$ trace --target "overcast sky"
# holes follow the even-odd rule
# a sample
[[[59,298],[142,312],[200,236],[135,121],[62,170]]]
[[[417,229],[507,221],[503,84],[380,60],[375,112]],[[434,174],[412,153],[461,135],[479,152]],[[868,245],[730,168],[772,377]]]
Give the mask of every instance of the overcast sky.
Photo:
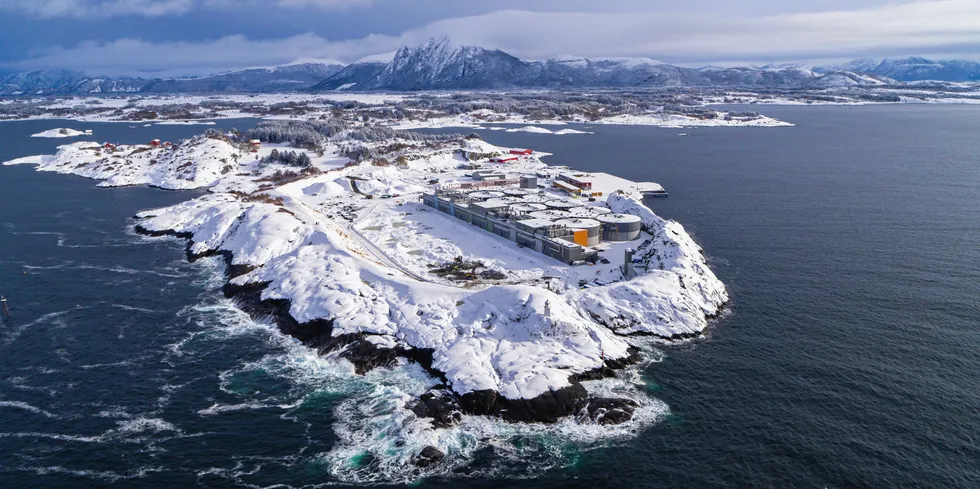
[[[365,56],[387,52],[434,37],[448,36],[456,43],[499,48],[523,58],[535,59],[559,55],[647,57],[667,62],[688,65],[762,64],[772,62],[916,55],[977,58],[980,51],[980,0],[393,0],[0,0],[0,70],[13,71],[48,68],[80,69],[93,74],[133,74],[146,76],[208,73],[240,68],[283,64],[310,58],[350,63]]]

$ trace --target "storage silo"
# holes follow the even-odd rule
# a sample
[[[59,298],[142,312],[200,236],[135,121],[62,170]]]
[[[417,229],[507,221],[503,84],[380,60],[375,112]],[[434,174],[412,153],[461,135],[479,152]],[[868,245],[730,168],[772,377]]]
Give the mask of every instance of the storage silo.
[[[606,214],[596,218],[601,224],[602,231],[601,234],[603,241],[618,242],[632,241],[639,237],[642,227],[642,220],[637,216],[626,214]]]
[[[600,241],[601,222],[593,219],[577,218],[567,218],[555,221],[556,225],[564,226],[572,231],[572,241],[577,244],[588,247],[598,245]]]

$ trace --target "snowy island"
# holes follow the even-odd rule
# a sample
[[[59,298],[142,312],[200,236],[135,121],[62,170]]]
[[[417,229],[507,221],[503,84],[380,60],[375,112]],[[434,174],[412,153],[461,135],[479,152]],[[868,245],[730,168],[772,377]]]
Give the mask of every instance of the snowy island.
[[[405,404],[414,417],[430,419],[433,430],[451,427],[467,416],[492,416],[515,422],[553,423],[567,417],[599,425],[629,422],[636,404],[629,399],[589,392],[583,382],[617,375],[615,371],[640,360],[646,339],[677,340],[699,336],[728,301],[726,289],[710,269],[700,248],[677,222],[662,220],[643,204],[639,188],[653,188],[603,173],[584,173],[542,163],[543,152],[494,146],[474,136],[420,134],[332,118],[328,120],[263,122],[245,134],[225,134],[212,129],[187,141],[142,145],[78,142],[62,146],[56,155],[21,158],[4,164],[36,164],[39,170],[73,174],[100,180],[103,186],[150,185],[168,189],[208,189],[209,193],[177,205],[138,213],[137,230],[142,234],[186,238],[188,258],[222,255],[228,263],[229,281],[224,290],[252,314],[275,316],[281,329],[323,355],[348,360],[357,374],[407,361],[417,362],[437,381],[429,392]],[[440,459],[441,447],[426,447],[425,464]]]
[[[32,137],[39,138],[67,138],[92,135],[92,130],[87,130],[83,131],[67,128],[58,128],[54,129],[48,130],[39,133],[33,134]]]

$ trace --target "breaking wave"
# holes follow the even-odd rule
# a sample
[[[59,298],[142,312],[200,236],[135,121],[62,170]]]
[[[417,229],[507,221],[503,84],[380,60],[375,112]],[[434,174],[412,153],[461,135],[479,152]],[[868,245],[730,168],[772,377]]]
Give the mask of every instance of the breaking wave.
[[[44,410],[25,402],[15,401],[4,401],[0,400],[0,408],[11,408],[18,409],[42,415],[49,418],[57,418],[60,416]]]
[[[188,314],[207,312],[224,318],[213,330],[191,334],[174,346],[174,354],[187,355],[203,337],[228,339],[252,333],[262,334],[277,351],[218,374],[220,390],[241,400],[233,403],[215,403],[197,412],[200,417],[212,417],[240,411],[266,412],[288,418],[310,409],[323,409],[318,400],[328,398],[337,400],[328,406],[336,420],[332,427],[337,439],[327,450],[312,454],[313,462],[344,483],[408,483],[431,476],[533,478],[544,470],[572,465],[586,451],[628,440],[669,414],[666,404],[646,394],[638,366],[620,373],[620,377],[584,383],[589,391],[602,396],[627,397],[639,404],[632,421],[616,426],[603,426],[570,418],[552,425],[510,423],[493,418],[467,415],[459,426],[435,430],[428,419],[420,419],[405,406],[440,382],[416,364],[405,361],[392,368],[377,368],[360,377],[348,361],[329,355],[321,357],[314,350],[279,332],[273,324],[253,320],[230,301],[215,304],[195,306]],[[422,470],[411,463],[413,458],[426,446],[434,446],[447,455],[443,462]],[[249,386],[259,376],[287,386],[286,392],[254,392]],[[213,468],[207,475],[236,478],[258,469],[257,468]],[[647,361],[661,361],[657,351]]]

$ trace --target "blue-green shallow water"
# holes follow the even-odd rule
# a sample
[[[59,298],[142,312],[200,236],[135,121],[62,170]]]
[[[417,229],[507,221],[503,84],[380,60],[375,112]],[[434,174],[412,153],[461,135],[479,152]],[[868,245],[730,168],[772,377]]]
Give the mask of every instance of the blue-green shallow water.
[[[761,107],[765,113],[799,124],[789,129],[670,129],[594,126],[595,135],[563,136],[478,131],[490,142],[555,152],[550,162],[662,183],[672,197],[648,202],[660,214],[681,221],[703,246],[734,299],[729,314],[714,323],[706,339],[666,349],[666,358],[643,371],[649,395],[667,402],[672,414],[632,439],[583,452],[573,444],[555,444],[559,467],[525,469],[486,449],[462,473],[495,473],[495,479],[439,478],[423,480],[417,487],[980,487],[980,319],[980,107],[883,106],[879,107]],[[139,210],[181,201],[190,195],[146,189],[96,189],[93,182],[68,176],[34,173],[30,167],[0,168],[0,292],[10,296],[15,319],[0,326],[0,479],[0,486],[233,486],[308,485],[335,481],[324,454],[341,442],[334,428],[345,399],[362,398],[371,387],[311,367],[267,327],[243,318],[219,296],[218,263],[185,264],[180,242],[132,237],[127,218]],[[0,123],[0,160],[50,151],[56,142],[28,140],[24,136],[62,123]],[[204,128],[165,128],[192,134]],[[516,481],[509,474],[539,477]]]

